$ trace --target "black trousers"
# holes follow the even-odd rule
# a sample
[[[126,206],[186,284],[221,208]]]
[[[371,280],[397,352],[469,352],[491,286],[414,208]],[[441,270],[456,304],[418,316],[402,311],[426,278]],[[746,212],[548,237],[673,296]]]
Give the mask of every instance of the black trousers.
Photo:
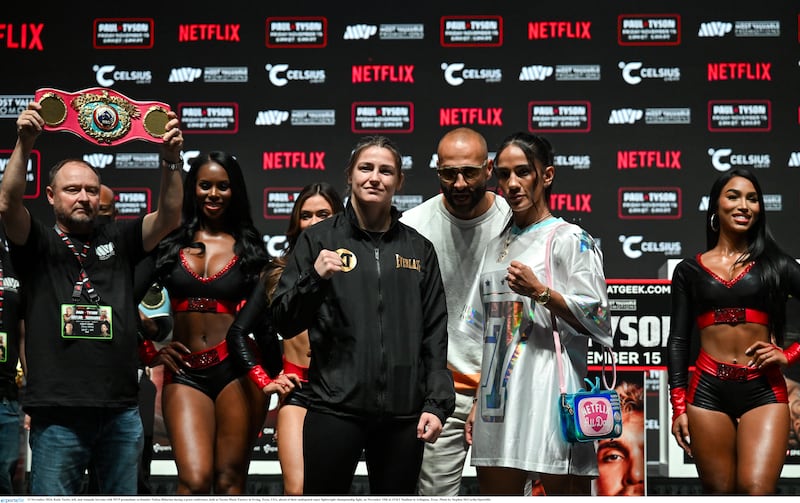
[[[407,420],[358,418],[352,419],[309,410],[305,419],[303,435],[304,463],[304,495],[340,495],[349,493],[357,464],[364,451],[371,495],[414,495],[423,455],[424,442],[416,438],[417,419]]]

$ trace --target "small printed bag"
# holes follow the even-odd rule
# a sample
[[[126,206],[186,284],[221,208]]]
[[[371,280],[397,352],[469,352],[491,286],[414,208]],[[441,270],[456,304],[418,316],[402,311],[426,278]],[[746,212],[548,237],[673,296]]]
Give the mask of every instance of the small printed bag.
[[[561,393],[560,398],[560,415],[562,431],[565,439],[570,442],[588,442],[603,439],[620,437],[622,430],[622,419],[619,396],[614,389],[599,389],[599,376],[593,385],[588,379],[584,380],[593,387],[589,390],[582,389],[575,393]]]
[[[560,389],[559,412],[563,436],[569,442],[591,442],[596,440],[619,437],[622,432],[622,417],[619,397],[614,388],[616,380],[616,365],[611,348],[603,346],[603,357],[602,376],[605,389],[600,389],[600,378],[596,376],[594,384],[588,378],[584,379],[591,389],[581,389],[574,393],[567,393],[565,382],[560,340],[555,315],[551,312],[551,318]],[[547,277],[552,281],[550,265],[551,244],[555,229],[547,242],[545,264]],[[606,381],[605,374],[606,353],[610,355],[613,369],[613,378],[610,387]]]

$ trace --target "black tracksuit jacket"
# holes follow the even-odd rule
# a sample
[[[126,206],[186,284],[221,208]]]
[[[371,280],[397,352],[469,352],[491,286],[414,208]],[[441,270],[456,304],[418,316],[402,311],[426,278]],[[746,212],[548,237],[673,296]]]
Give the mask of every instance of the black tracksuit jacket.
[[[411,228],[399,222],[397,209],[392,208],[392,221],[389,230],[382,234],[368,233],[360,228],[353,207],[348,203],[346,210],[309,228],[301,234],[280,280],[272,302],[273,320],[281,334],[297,334],[307,328],[311,346],[311,365],[309,371],[312,409],[347,417],[417,419],[422,412],[434,413],[443,423],[454,410],[455,398],[452,375],[447,366],[447,315],[444,291],[434,247],[428,240]],[[322,249],[338,251],[347,269],[326,280],[319,277],[312,265]]]

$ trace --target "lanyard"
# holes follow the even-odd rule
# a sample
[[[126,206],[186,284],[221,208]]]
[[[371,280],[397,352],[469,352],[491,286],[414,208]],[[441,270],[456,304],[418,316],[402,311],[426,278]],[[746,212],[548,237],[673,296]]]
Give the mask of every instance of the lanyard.
[[[79,276],[73,287],[72,300],[74,304],[79,303],[82,290],[85,286],[91,301],[95,304],[100,304],[100,298],[92,285],[84,268],[84,262],[88,254],[90,247],[88,239],[84,244],[81,251],[79,252],[68,236],[55,225],[54,230],[65,244],[69,250],[73,253],[80,266],[80,271]]]

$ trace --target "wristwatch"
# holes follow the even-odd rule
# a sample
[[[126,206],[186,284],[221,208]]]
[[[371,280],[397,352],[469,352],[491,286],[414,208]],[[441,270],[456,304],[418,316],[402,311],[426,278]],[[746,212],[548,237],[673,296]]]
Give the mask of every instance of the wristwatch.
[[[162,165],[167,168],[171,171],[177,171],[182,169],[184,164],[182,156],[179,156],[179,160],[175,162],[171,162],[163,158],[161,160]]]
[[[546,304],[550,301],[551,297],[551,291],[549,287],[546,287],[545,291],[542,293],[533,297],[536,303],[542,305]]]

